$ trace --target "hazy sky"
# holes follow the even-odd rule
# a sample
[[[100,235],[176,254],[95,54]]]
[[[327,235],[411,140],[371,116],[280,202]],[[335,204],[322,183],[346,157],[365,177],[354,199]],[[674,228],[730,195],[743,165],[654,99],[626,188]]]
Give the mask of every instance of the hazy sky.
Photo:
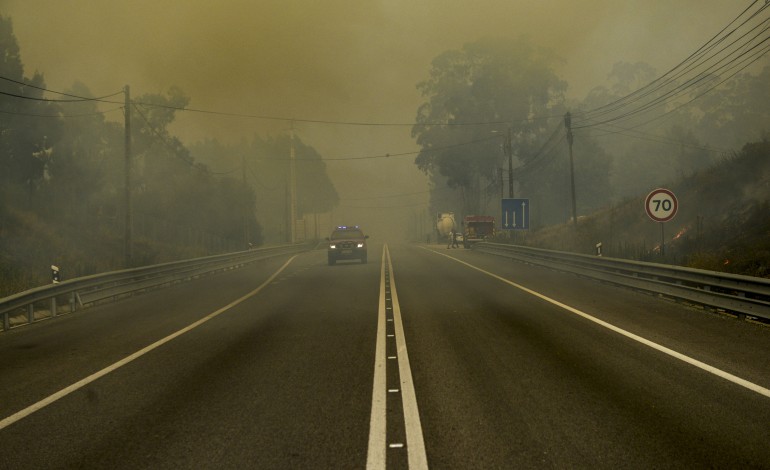
[[[79,79],[97,96],[119,91],[125,85],[131,85],[132,95],[163,92],[176,85],[191,97],[192,108],[245,114],[331,121],[410,123],[421,101],[414,86],[426,77],[432,59],[440,53],[487,36],[516,38],[524,33],[537,45],[550,48],[565,61],[559,74],[569,83],[569,97],[582,99],[590,88],[602,84],[615,61],[647,61],[661,73],[679,62],[715,34],[752,2],[746,1],[704,0],[381,0],[54,0],[0,0],[0,13],[12,18],[27,76],[42,71],[49,89],[63,90]],[[401,206],[385,212],[417,211],[426,196],[357,200],[363,198],[427,191],[424,177],[415,169],[412,156],[361,161],[328,161],[328,168],[343,201],[339,217],[368,219],[376,206]],[[394,154],[416,150],[408,126],[366,127],[298,123],[298,136],[330,158]],[[212,136],[222,139],[248,138],[252,133],[273,134],[287,130],[287,122],[182,113],[172,130],[186,143]],[[364,215],[349,206],[365,206]]]

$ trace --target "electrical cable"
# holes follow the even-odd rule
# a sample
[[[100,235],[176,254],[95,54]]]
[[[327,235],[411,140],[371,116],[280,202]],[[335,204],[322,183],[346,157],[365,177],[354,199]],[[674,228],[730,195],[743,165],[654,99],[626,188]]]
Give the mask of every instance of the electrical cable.
[[[587,118],[609,108],[616,110],[625,105],[630,100],[638,100],[638,95],[653,92],[665,86],[673,81],[673,78],[665,79],[670,75],[692,60],[697,60],[714,47],[732,34],[734,30],[721,39],[717,40],[726,31],[752,8],[759,0],[756,0],[708,41],[689,56],[671,69],[645,86],[637,90],[614,101],[584,113],[583,114]],[[738,27],[742,26],[764,10],[768,5],[767,3],[763,6],[740,25]]]
[[[94,98],[89,98],[57,91],[41,87],[6,77],[0,76],[0,79],[18,84],[43,91],[70,97],[77,98],[83,101],[97,101],[109,98],[123,93],[123,91],[119,91],[112,94],[100,97]]]
[[[690,88],[698,89],[708,85],[702,83],[719,76],[719,72],[729,71],[746,61],[745,57],[750,54],[753,50],[770,40],[770,36],[768,36],[739,55],[728,62],[719,66],[719,64],[736,52],[734,52],[713,64],[706,70],[702,72],[697,76],[679,85],[649,102],[629,111],[617,116],[612,117],[603,121],[593,122],[589,124],[575,125],[572,129],[578,129],[607,123],[620,120],[627,120],[629,117],[646,112],[664,104],[681,95]],[[769,26],[752,38],[755,39],[761,34],[769,30]],[[761,54],[755,58],[757,59],[762,56]],[[747,47],[747,44],[741,47]],[[770,19],[765,21],[770,22]]]
[[[25,113],[6,111],[1,111],[0,109],[0,114],[8,114],[12,115],[33,117],[52,118],[72,118],[102,115],[123,109],[121,107],[103,111],[97,111],[88,113],[76,114],[47,114]]]
[[[768,45],[756,52],[752,60],[751,60],[736,71],[707,89],[703,92],[697,95],[688,101],[673,108],[660,115],[643,122],[632,127],[631,129],[634,129],[645,126],[650,123],[671,115],[676,111],[690,104],[708,93],[731,79],[736,75],[750,66],[770,50],[770,45]],[[591,127],[589,126],[584,126],[580,128]]]
[[[184,156],[178,153],[177,149],[172,146],[152,125],[142,111],[134,104],[134,108],[142,118],[147,125],[148,128],[173,155],[183,161],[189,166],[197,170],[210,175],[210,171],[204,166],[196,164],[193,158],[190,155]]]
[[[613,127],[617,130],[605,129],[601,127],[596,128],[605,133],[603,134],[590,134],[594,138],[601,138],[610,135],[621,135],[627,137],[675,146],[683,146],[688,148],[718,153],[728,153],[731,151],[727,149],[721,149],[686,143],[662,136],[647,134],[637,130],[624,128],[613,124],[608,124],[607,127]]]

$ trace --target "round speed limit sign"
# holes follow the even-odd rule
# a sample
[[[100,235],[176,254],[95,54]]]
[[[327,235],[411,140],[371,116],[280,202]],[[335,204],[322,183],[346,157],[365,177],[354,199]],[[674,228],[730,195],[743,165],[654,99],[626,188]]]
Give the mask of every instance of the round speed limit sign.
[[[645,203],[645,208],[648,216],[653,220],[659,222],[665,222],[673,219],[677,212],[678,206],[678,202],[675,196],[670,190],[660,188],[651,192],[647,197]]]

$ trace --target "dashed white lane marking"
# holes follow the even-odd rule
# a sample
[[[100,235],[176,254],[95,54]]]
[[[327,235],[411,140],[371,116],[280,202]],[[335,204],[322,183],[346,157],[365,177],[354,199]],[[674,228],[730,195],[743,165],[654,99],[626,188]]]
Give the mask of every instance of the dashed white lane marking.
[[[383,248],[382,264],[381,268],[380,299],[376,348],[374,383],[368,452],[367,457],[367,470],[386,469],[386,448],[407,448],[408,467],[412,470],[427,470],[428,467],[424,441],[409,360],[391,258],[387,244]],[[388,356],[387,359],[398,360],[406,440],[406,445],[402,443],[391,443],[386,447],[386,373],[385,286],[385,262],[388,266],[390,291],[395,333],[397,356]]]
[[[262,284],[251,292],[182,329],[138,351],[115,363],[71,385],[0,421],[0,430],[32,414],[106,375],[128,364],[176,338],[198,327],[257,294],[277,277],[294,259],[296,255],[292,257]]]
[[[423,248],[445,257],[492,277],[576,315],[584,318],[601,326],[658,351],[708,372],[719,377],[769,398],[770,398],[770,389],[766,388],[705,363],[618,327],[558,301],[495,274],[443,253]]]
[[[428,469],[427,458],[422,430],[414,385],[412,377],[399,302],[398,298],[394,272],[390,255],[387,245],[385,245],[386,254],[389,267],[393,312],[400,380],[405,426],[409,469],[414,470]]]

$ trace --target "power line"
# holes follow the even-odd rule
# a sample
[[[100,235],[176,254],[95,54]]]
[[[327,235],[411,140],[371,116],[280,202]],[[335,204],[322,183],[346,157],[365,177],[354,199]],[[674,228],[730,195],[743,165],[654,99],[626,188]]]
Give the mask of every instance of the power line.
[[[38,98],[29,97],[22,95],[11,94],[11,93],[0,92],[5,95],[19,98],[53,102],[70,102],[93,101],[101,101],[124,93],[121,91],[100,97],[91,98],[52,90],[6,77],[0,76],[0,79],[27,87],[68,97],[77,98],[73,100],[57,100]]]
[[[632,128],[625,128],[610,124],[606,125],[615,128],[615,130],[598,127],[596,128],[604,132],[604,134],[592,134],[592,137],[599,138],[611,135],[622,135],[627,137],[650,141],[669,145],[684,146],[684,147],[712,152],[727,153],[729,149],[722,149],[687,143],[679,141],[666,137],[643,133]]]
[[[724,69],[728,71],[745,61],[745,57],[769,39],[761,37],[769,28],[760,29],[768,22],[768,18],[752,27],[730,43],[715,51],[718,46],[737,33],[739,29],[747,25],[768,7],[770,3],[766,3],[726,34],[723,34],[758,2],[755,1],[716,35],[686,59],[664,74],[643,87],[610,103],[578,115],[582,122],[574,127],[575,129],[589,127],[626,119],[664,104],[692,88],[700,88],[707,86],[702,83]],[[706,68],[682,84],[677,81],[700,68]],[[643,102],[649,96],[665,89],[669,90],[651,101]],[[602,121],[591,122],[604,115],[612,115]],[[611,116],[624,108],[631,108],[619,115]],[[760,57],[752,54],[756,61]],[[640,106],[630,107],[641,102]]]
[[[600,114],[604,111],[612,111],[618,109],[631,100],[637,101],[640,97],[639,95],[646,96],[651,92],[659,89],[672,82],[674,78],[667,78],[690,61],[699,59],[706,53],[732,34],[732,32],[722,38],[717,40],[732,24],[736,22],[750,10],[758,0],[755,1],[712,38],[685,59],[662,75],[643,87],[611,102],[584,113],[584,115],[588,117],[593,115]],[[742,23],[741,26],[756,15],[756,13],[747,20]]]
[[[183,161],[189,166],[206,174],[211,174],[211,172],[204,166],[196,164],[193,158],[188,155],[181,155],[178,151],[178,149],[171,145],[163,135],[161,135],[159,131],[155,129],[136,104],[133,104],[134,108],[142,118],[147,125],[148,128],[173,155]]]
[[[102,100],[91,98],[93,99],[53,99],[33,97],[21,95],[0,91],[0,95],[3,95],[23,99],[42,102],[61,103],[69,103],[89,101],[100,101]]]
[[[103,111],[98,111],[86,113],[78,114],[48,114],[26,113],[6,111],[0,111],[0,114],[5,114],[23,116],[33,117],[52,118],[72,118],[92,116],[98,115],[102,115],[123,109],[121,107]]]
[[[607,119],[607,120],[575,127],[577,129],[620,120],[624,120],[632,116],[646,112],[666,103],[679,96],[691,88],[698,89],[708,85],[708,82],[713,80],[721,72],[728,72],[746,62],[746,60],[753,58],[752,63],[760,58],[762,54],[757,55],[755,54],[749,55],[755,49],[770,39],[770,37],[767,37],[759,43],[754,45],[750,48],[728,62],[718,67],[717,66],[727,58],[720,60],[698,75],[679,85],[649,102],[618,116]],[[760,34],[770,29],[766,27]],[[710,87],[709,90],[713,89],[715,87]]]
[[[728,76],[686,102],[682,103],[660,115],[643,122],[633,127],[632,129],[645,126],[650,123],[668,116],[680,109],[690,104],[708,93],[731,79],[736,75],[747,68],[755,62],[770,49],[770,45],[769,45],[759,50],[750,61]]]

